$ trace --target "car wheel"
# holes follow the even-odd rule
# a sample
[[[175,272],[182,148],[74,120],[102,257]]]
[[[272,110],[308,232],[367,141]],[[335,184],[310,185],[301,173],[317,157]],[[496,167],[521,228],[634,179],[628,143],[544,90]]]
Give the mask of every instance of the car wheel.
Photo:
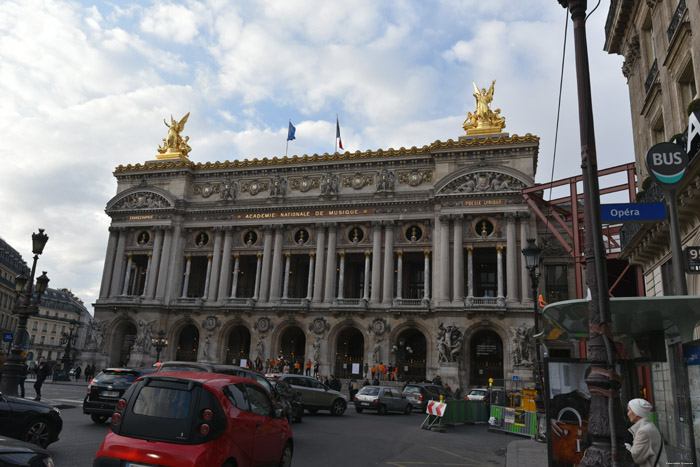
[[[92,421],[97,424],[104,424],[107,420],[109,417],[106,415],[101,415],[92,413],[91,416]]]
[[[38,418],[29,422],[23,431],[22,439],[27,442],[34,444],[42,448],[46,448],[51,442],[53,429],[49,421],[42,418]]]
[[[343,414],[346,409],[346,405],[344,401],[341,399],[336,399],[333,403],[330,409],[331,414],[335,416],[339,416]]]
[[[283,451],[280,461],[279,466],[282,467],[290,467],[292,462],[292,454],[293,454],[291,446],[288,442]]]
[[[408,404],[405,409],[404,414],[407,415],[411,415],[413,408],[411,404]]]
[[[381,415],[385,415],[387,414],[387,410],[386,406],[382,404],[382,405],[379,406],[378,410],[378,414]]]
[[[362,413],[363,411],[363,409],[358,407],[356,407],[355,410],[357,413]]]
[[[309,414],[313,415],[317,413],[318,411],[318,409],[307,409],[309,413]]]

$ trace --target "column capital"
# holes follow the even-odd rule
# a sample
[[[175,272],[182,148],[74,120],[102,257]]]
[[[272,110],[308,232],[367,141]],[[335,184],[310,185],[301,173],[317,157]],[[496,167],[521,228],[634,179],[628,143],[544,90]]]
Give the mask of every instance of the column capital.
[[[219,234],[224,231],[224,227],[222,226],[215,226],[211,229],[213,230],[215,234]]]
[[[186,256],[185,257],[188,262],[192,261],[191,260],[191,256],[189,255],[188,255]]]
[[[290,259],[291,255],[291,253],[289,252],[285,252],[284,255],[286,259]]]
[[[512,212],[507,212],[503,214],[508,224],[515,223],[515,222],[517,218],[518,217],[516,213]]]
[[[128,255],[127,253],[127,256],[128,260],[132,260],[133,256],[130,252]]]
[[[428,259],[429,257],[430,259],[431,251],[427,250],[426,250],[422,253],[424,253],[424,258]]]
[[[152,253],[148,253],[147,256],[148,260],[151,260],[152,258]]]
[[[440,214],[439,217],[439,221],[444,224],[448,224],[451,219],[451,215],[447,214]]]
[[[473,248],[472,246],[468,246],[467,248],[466,246],[467,252],[470,255],[474,254],[473,253]]]
[[[382,225],[384,225],[386,227],[394,227],[392,226],[396,223],[392,220],[384,220],[383,222],[382,220]]]
[[[344,259],[345,257],[345,252],[339,252],[338,254],[341,259]]]
[[[457,214],[453,214],[449,215],[452,220],[455,221],[459,221],[463,219],[464,217],[464,215],[459,213]]]
[[[328,222],[326,224],[329,231],[330,232],[337,232],[339,223],[335,222]]]
[[[240,259],[240,255],[241,254],[238,253],[234,254],[234,258],[235,260],[239,260]]]
[[[326,230],[329,226],[329,223],[327,222],[319,222],[315,224],[315,230],[320,231]]]
[[[207,258],[208,262],[211,262],[213,257],[210,253],[208,256],[207,254]]]
[[[284,224],[272,224],[272,228],[276,231],[284,230],[285,226]]]
[[[372,221],[371,224],[372,229],[375,231],[380,230],[382,226],[382,221]]]
[[[309,257],[313,259],[315,256],[315,252],[311,251],[310,253],[309,251]]]
[[[531,213],[528,211],[521,211],[517,213],[517,217],[522,220],[527,220],[531,217]]]
[[[262,226],[262,230],[266,233],[271,232],[274,230],[274,226],[270,224],[266,225],[264,225]]]
[[[397,250],[396,253],[398,258],[402,258],[403,254],[403,251],[401,250]]]
[[[256,255],[258,260],[261,260],[263,256],[263,254],[261,253],[257,253],[257,255]]]
[[[498,254],[501,254],[503,250],[503,247],[501,246],[497,246],[496,249]]]
[[[371,251],[365,250],[364,254],[365,258],[369,258],[371,255]]]

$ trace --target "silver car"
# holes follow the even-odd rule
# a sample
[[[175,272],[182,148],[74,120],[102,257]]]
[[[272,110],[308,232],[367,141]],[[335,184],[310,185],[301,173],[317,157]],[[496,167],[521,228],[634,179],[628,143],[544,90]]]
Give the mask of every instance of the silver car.
[[[413,408],[409,400],[396,389],[392,387],[384,386],[365,386],[359,391],[354,400],[355,409],[357,413],[361,413],[365,410],[375,410],[381,415],[385,415],[388,411],[400,412],[410,416]]]
[[[342,415],[345,411],[347,407],[347,400],[346,396],[339,392],[329,388],[314,378],[297,374],[280,374],[273,377],[279,381],[284,381],[289,384],[300,393],[304,409],[313,414],[320,410],[329,410],[331,415],[338,416]]]

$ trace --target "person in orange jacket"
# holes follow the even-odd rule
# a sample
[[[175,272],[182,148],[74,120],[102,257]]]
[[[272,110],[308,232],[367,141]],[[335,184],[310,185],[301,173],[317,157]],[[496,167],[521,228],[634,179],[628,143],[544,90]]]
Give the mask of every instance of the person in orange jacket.
[[[305,374],[306,376],[310,376],[311,372],[312,362],[310,359],[306,362],[305,367]]]
[[[373,364],[371,368],[371,375],[373,380],[375,379],[375,375],[377,370],[376,366]]]
[[[297,360],[294,365],[294,373],[297,374],[301,374],[301,365],[299,361]]]
[[[379,375],[380,380],[384,380],[386,376],[385,369],[386,368],[383,364],[381,361],[378,367]]]
[[[395,365],[393,371],[393,380],[396,381],[398,380],[398,365]]]

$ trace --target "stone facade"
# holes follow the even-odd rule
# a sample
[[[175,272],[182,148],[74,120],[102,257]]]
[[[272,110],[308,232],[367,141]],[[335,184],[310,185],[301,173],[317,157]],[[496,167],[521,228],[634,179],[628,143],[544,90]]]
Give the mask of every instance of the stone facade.
[[[353,364],[398,364],[400,378],[431,378],[438,374],[454,388],[487,383],[488,378],[532,380],[532,367],[517,336],[519,327],[531,327],[534,320],[529,278],[521,257],[528,237],[537,237],[537,224],[519,190],[534,183],[539,139],[529,134],[522,136],[502,134],[459,138],[417,148],[193,164],[189,160],[157,161],[117,167],[118,194],[106,204],[111,223],[100,295],[95,305],[96,322],[87,344],[95,359],[105,365],[149,365],[156,360],[151,338],[162,329],[171,343],[162,352],[160,358],[234,363],[259,358],[264,361],[282,356],[292,361],[318,360],[321,374],[352,375]]]

